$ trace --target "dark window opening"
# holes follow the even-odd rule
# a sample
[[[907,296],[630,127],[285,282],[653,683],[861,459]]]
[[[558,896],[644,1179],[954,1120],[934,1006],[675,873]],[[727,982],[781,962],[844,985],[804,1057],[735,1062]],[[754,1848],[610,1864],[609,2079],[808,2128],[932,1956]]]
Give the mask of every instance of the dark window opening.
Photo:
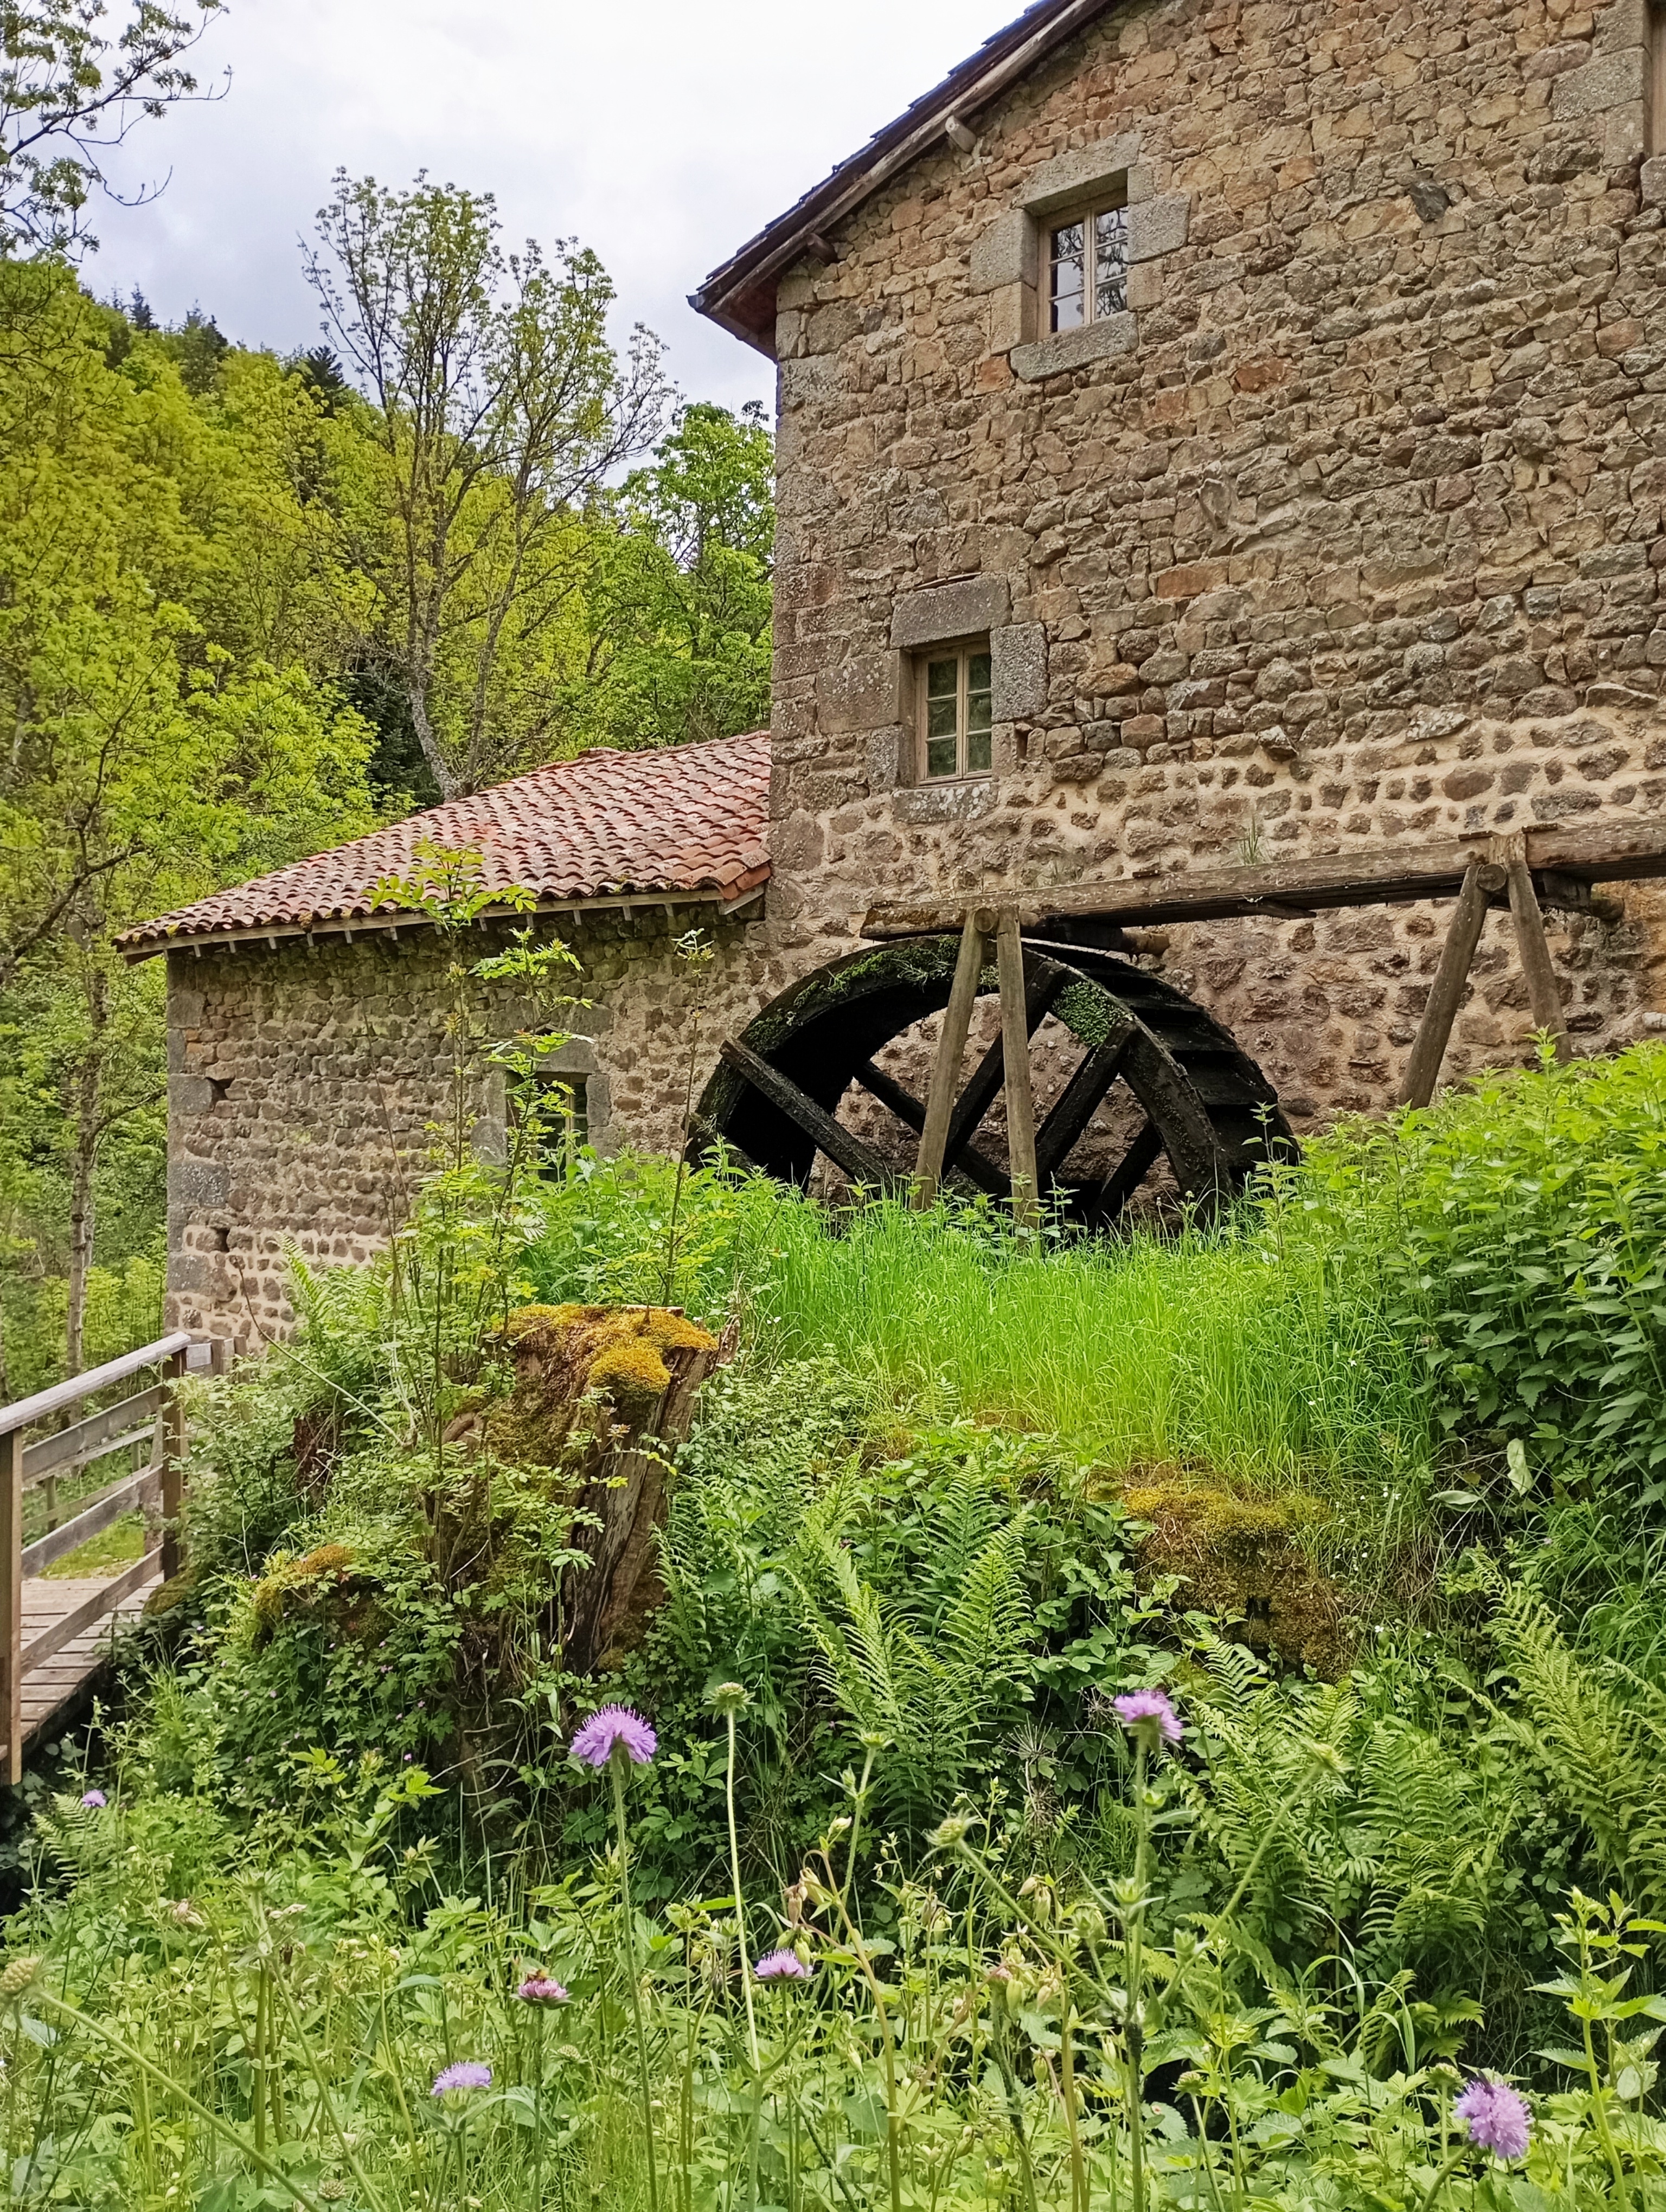
[[[562,1176],[570,1173],[581,1152],[590,1143],[588,1078],[580,1073],[563,1073],[542,1075],[538,1080],[539,1115],[543,1126],[538,1145],[538,1171],[545,1176]]]

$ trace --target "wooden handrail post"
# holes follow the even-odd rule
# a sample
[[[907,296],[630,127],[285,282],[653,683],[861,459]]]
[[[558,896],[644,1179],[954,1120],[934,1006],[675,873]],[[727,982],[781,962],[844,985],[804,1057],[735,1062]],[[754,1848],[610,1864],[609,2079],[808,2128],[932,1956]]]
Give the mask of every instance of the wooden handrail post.
[[[21,1571],[24,1433],[18,1426],[0,1437],[0,1717],[6,1731],[6,1779],[14,1788],[22,1782],[23,1742],[21,1693],[23,1617]]]
[[[994,917],[982,909],[970,909],[965,915],[956,969],[932,1075],[914,1182],[913,1204],[920,1211],[930,1207],[940,1185],[959,1076],[986,952],[986,939]]]
[[[1002,1025],[1005,1095],[1012,1207],[1015,1219],[1025,1228],[1033,1227],[1038,1218],[1038,1187],[1035,1117],[1030,1062],[1030,1036],[1021,937],[1017,909],[1007,907],[1000,915],[996,941]]]
[[[164,1525],[161,1559],[163,1580],[170,1579],[180,1571],[181,1550],[178,1525],[183,1502],[186,1441],[184,1404],[177,1385],[186,1371],[188,1353],[181,1350],[168,1356],[164,1370],[165,1378],[171,1386],[161,1413],[163,1454],[161,1485],[161,1510]]]

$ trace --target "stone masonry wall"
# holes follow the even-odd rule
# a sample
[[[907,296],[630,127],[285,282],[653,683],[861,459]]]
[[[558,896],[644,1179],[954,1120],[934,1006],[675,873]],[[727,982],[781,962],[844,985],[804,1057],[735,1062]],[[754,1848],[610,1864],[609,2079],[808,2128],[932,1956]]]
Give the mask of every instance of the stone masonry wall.
[[[1505,829],[1594,813],[1666,812],[1666,615],[1658,590],[1666,556],[1666,161],[1645,161],[1649,19],[1643,0],[1413,0],[1377,10],[1346,0],[1137,0],[1110,10],[985,112],[970,155],[943,143],[832,232],[833,263],[800,264],[781,285],[772,925],[781,956],[800,970],[841,949],[874,896],[1114,878]],[[1436,908],[1148,933],[1144,951],[1237,1031],[1301,1116],[1383,1103],[1398,1079],[1437,956],[1444,911]],[[978,783],[915,782],[910,648],[987,628],[996,660],[995,775]],[[1127,197],[1132,259],[1128,313],[1060,337],[1041,332],[1037,254],[1049,211],[1115,176]],[[1553,946],[1582,1049],[1622,1042],[1659,1000],[1660,899],[1633,888],[1620,927],[1553,923]],[[1526,1007],[1505,923],[1495,918],[1447,1072],[1521,1056]]]
[[[447,1115],[453,1061],[446,1031],[447,956],[431,930],[410,927],[398,935],[331,936],[169,955],[169,1325],[206,1331],[252,1352],[289,1326],[288,1255],[325,1263],[362,1261],[388,1241],[429,1153],[430,1126]],[[679,909],[673,925],[660,912],[561,927],[583,964],[571,988],[594,1001],[560,1019],[582,1036],[550,1063],[555,1070],[587,1075],[592,1141],[605,1152],[633,1146],[666,1152],[675,1146],[692,1040],[702,1083],[721,1037],[739,1028],[784,983],[759,924],[703,925],[720,949],[702,985],[672,956],[670,939],[699,916]],[[508,1035],[530,1014],[507,999],[492,1008],[492,1034]],[[489,1149],[501,1127],[502,1104],[484,1096],[479,1140]],[[491,948],[484,932],[470,957]]]

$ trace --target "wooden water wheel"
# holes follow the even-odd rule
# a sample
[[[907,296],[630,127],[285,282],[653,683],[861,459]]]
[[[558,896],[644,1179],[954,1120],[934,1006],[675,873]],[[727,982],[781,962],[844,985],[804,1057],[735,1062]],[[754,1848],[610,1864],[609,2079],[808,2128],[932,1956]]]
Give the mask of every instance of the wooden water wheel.
[[[883,1191],[930,1190],[948,1176],[1024,1207],[1033,1194],[1084,1227],[1108,1226],[1164,1157],[1181,1194],[1206,1216],[1241,1188],[1256,1163],[1296,1152],[1292,1136],[1262,1072],[1201,1007],[1105,945],[1066,940],[1094,933],[1079,923],[1042,924],[1020,934],[1014,916],[969,915],[963,933],[897,941],[851,955],[807,976],[764,1009],[739,1037],[726,1042],[692,1125],[690,1158],[711,1158],[719,1140],[761,1169],[803,1186],[821,1152],[855,1183]],[[875,1061],[878,1054],[920,1021],[945,1014],[936,1073],[924,1102]],[[840,1122],[837,1109],[854,1084],[921,1140],[911,1168]],[[1037,1127],[1031,1103],[1030,1042],[1049,1016],[1068,1036],[1075,1063]],[[976,998],[1001,993],[1003,1031],[960,1085],[960,1066]],[[1097,1118],[1132,1131],[1114,1165],[1071,1166],[1071,1157]],[[979,1141],[987,1118],[1003,1093],[1007,1142]],[[1117,1085],[1131,1097],[1133,1113],[1115,1112]]]

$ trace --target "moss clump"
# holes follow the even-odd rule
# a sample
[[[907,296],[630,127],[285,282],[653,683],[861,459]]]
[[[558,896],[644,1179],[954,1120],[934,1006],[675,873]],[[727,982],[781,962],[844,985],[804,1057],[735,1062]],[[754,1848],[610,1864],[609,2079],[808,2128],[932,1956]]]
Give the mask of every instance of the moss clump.
[[[314,1606],[323,1598],[340,1594],[352,1580],[356,1559],[349,1548],[338,1543],[328,1543],[298,1559],[277,1559],[255,1586],[252,1601],[257,1650],[274,1635],[289,1613],[301,1605]]]
[[[1140,1547],[1142,1563],[1156,1573],[1179,1577],[1188,1601],[1243,1625],[1245,1642],[1325,1675],[1335,1674],[1346,1664],[1347,1644],[1341,1592],[1311,1562],[1305,1539],[1330,1516],[1324,1502],[1297,1492],[1270,1498],[1248,1497],[1177,1474],[1168,1480],[1128,1482],[1120,1486],[1121,1501],[1134,1521],[1150,1524]]]
[[[517,1376],[513,1393],[489,1416],[492,1442],[504,1455],[526,1464],[555,1464],[572,1429],[576,1407],[588,1395],[599,1393],[626,1426],[641,1427],[650,1420],[673,1379],[674,1363],[667,1354],[717,1350],[717,1339],[679,1311],[655,1307],[617,1308],[570,1304],[527,1306],[509,1316],[500,1334],[514,1353]]]

